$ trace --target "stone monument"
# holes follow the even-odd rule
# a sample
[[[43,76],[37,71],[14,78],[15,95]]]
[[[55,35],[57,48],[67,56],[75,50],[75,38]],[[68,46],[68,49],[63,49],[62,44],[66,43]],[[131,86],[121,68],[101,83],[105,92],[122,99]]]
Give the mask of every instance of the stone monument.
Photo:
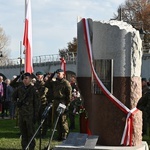
[[[130,136],[130,141],[125,142],[127,146],[139,146],[142,142],[142,112],[136,109],[136,105],[138,101],[141,96],[141,78],[142,42],[140,37],[139,32],[130,25],[122,21],[112,21],[106,22],[94,21],[90,19],[82,19],[77,25],[78,50],[77,53],[77,79],[79,88],[84,100],[85,107],[88,112],[88,116],[89,128],[93,135],[98,135],[99,137],[97,144],[107,146],[122,146],[125,144],[122,141],[124,135],[126,140]],[[110,71],[112,78],[110,84],[112,89],[108,91],[103,82],[97,83],[99,79],[95,80],[97,73],[100,79],[101,78],[100,73],[101,73],[100,66],[96,68],[100,69],[95,71],[92,67],[93,63],[97,60],[111,60],[112,63]],[[96,83],[103,92],[95,94],[94,90]],[[126,130],[126,136],[124,131]],[[126,126],[129,130],[125,128]]]

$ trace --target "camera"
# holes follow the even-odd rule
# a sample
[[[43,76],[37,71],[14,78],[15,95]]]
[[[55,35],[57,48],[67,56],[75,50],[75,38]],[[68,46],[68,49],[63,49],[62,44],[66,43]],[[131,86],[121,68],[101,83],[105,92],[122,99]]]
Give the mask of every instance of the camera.
[[[66,108],[66,106],[64,104],[60,103],[57,109],[58,112],[60,113],[64,113],[64,112]]]

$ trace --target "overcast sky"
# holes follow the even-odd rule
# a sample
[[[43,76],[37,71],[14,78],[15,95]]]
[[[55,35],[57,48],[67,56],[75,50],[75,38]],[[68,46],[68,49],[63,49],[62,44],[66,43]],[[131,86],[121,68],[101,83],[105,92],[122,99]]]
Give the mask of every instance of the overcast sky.
[[[83,18],[90,18],[94,20],[105,21],[111,19],[116,12],[119,5],[124,3],[126,0],[31,0],[32,18],[33,52],[33,56],[46,55],[54,54],[58,54],[59,49],[63,49],[63,48],[67,47],[67,43],[73,40],[73,37],[77,37],[77,16],[81,16]],[[9,48],[11,51],[10,58],[15,58],[19,57],[20,53],[20,43],[23,39],[24,24],[25,12],[24,14],[25,8],[25,0],[0,0],[0,26],[4,29],[5,33],[10,39],[10,43]]]

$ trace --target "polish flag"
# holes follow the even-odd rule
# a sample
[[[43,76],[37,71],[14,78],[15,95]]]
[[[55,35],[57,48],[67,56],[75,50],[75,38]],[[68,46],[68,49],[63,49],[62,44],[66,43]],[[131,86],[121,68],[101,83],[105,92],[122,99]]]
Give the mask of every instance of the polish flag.
[[[33,73],[33,69],[32,56],[32,27],[31,12],[31,4],[30,0],[25,0],[25,20],[24,35],[23,44],[25,47],[25,52],[24,50],[25,58],[25,72]]]

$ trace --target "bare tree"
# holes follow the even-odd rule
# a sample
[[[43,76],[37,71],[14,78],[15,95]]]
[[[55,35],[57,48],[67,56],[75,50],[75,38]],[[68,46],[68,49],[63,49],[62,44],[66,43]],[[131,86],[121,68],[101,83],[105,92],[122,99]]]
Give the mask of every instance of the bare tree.
[[[6,36],[5,32],[1,26],[0,28],[0,59],[1,63],[0,61],[0,66],[4,65],[4,64],[8,59],[9,52],[8,48],[9,42],[9,38],[10,37]]]
[[[77,52],[77,39],[78,38],[74,37],[72,42],[69,42],[68,45],[68,51],[71,52]]]
[[[76,55],[77,49],[77,39],[75,36],[72,41],[73,42],[68,42],[67,44],[67,48],[61,49],[59,50],[59,54],[60,56],[65,58],[69,56],[67,55],[72,55],[72,53],[75,53]]]

